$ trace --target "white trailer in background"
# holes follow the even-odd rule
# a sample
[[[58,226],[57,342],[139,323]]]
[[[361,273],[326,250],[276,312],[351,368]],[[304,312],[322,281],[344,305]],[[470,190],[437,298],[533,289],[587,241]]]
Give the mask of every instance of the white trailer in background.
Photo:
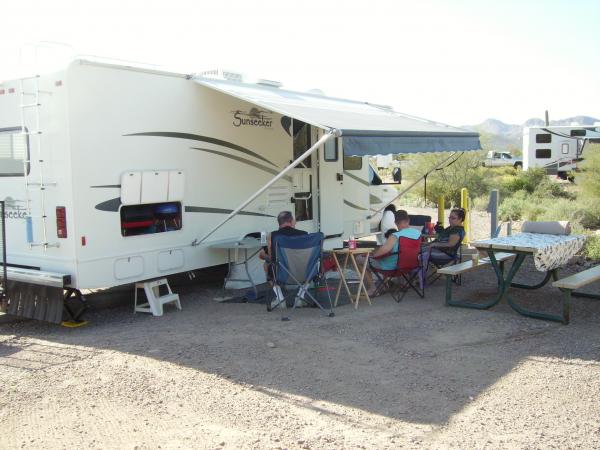
[[[225,263],[227,252],[210,247],[217,241],[237,238],[276,227],[275,217],[281,210],[292,210],[301,229],[324,232],[326,248],[341,246],[343,237],[370,233],[369,218],[397,193],[393,185],[373,185],[367,156],[388,153],[479,150],[478,134],[403,115],[384,107],[309,93],[287,91],[272,85],[242,83],[237,75],[197,76],[78,58],[56,72],[0,84],[0,200],[5,202],[8,279],[31,286],[39,285],[76,290],[121,285]],[[261,192],[237,214],[231,214],[254,193],[262,188]]]
[[[572,125],[568,126],[553,126],[525,127],[523,137],[523,156],[524,170],[534,167],[544,168],[548,173],[566,179],[568,172],[576,170],[577,164],[582,158],[583,151],[588,143],[600,143],[600,124],[589,126]]]

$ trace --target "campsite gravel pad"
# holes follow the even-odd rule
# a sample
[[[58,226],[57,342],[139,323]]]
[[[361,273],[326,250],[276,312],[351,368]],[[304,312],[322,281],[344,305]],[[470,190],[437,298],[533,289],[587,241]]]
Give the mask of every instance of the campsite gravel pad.
[[[524,318],[502,304],[490,312],[444,307],[444,284],[439,282],[427,288],[425,300],[410,292],[399,305],[388,296],[376,297],[372,306],[356,309],[348,305],[336,308],[336,317],[330,318],[309,307],[297,310],[289,323],[253,304],[220,304],[211,300],[221,292],[220,283],[172,285],[181,297],[183,312],[168,305],[162,317],[133,313],[133,289],[120,289],[88,295],[87,327],[69,329],[43,322],[20,320],[0,324],[0,448],[85,448],[330,449],[549,448],[600,449],[600,345],[599,341],[600,301],[574,299],[570,326]],[[490,267],[463,276],[464,297],[482,295],[496,288]],[[549,307],[559,304],[551,286],[527,293],[527,301]],[[539,275],[530,261],[518,274],[535,282]],[[560,273],[566,275],[582,268],[573,265]],[[597,293],[600,282],[588,287]]]

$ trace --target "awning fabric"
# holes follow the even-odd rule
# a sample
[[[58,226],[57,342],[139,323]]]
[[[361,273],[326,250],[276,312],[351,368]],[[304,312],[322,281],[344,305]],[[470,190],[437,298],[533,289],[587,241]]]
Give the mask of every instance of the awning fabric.
[[[334,98],[315,93],[296,92],[258,84],[248,84],[211,78],[195,77],[194,81],[202,85],[246,101],[260,107],[324,129],[337,129],[342,133],[344,154],[358,156],[384,154],[466,151],[480,150],[479,134],[474,132],[398,113],[387,107],[356,101]]]

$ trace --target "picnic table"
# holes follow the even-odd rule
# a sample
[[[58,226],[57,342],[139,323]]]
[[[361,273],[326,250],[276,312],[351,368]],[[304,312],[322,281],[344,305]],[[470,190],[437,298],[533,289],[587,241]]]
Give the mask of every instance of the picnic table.
[[[505,297],[512,309],[523,315],[535,318],[563,322],[568,322],[568,305],[563,304],[563,311],[561,315],[529,310],[518,304],[508,293],[508,288],[513,287],[523,289],[538,289],[546,285],[551,278],[558,281],[558,268],[563,266],[581,249],[585,242],[585,235],[556,235],[537,233],[520,233],[520,234],[476,241],[471,243],[475,248],[487,252],[489,261],[495,272],[498,284],[497,294],[493,298],[481,303],[475,303],[457,300],[446,301],[451,306],[457,306],[481,309],[487,309],[497,304]],[[536,270],[545,273],[544,279],[536,284],[513,283],[513,279],[520,269],[524,260],[528,256],[532,256]],[[505,275],[503,264],[497,260],[496,256],[499,252],[515,254],[515,258],[509,271]]]

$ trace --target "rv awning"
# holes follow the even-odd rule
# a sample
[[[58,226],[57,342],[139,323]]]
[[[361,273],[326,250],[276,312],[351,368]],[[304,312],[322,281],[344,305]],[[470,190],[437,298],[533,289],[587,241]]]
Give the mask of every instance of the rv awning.
[[[398,113],[387,107],[361,102],[328,97],[320,94],[290,91],[258,84],[249,84],[195,76],[194,81],[202,85],[246,101],[260,107],[310,124],[325,129],[338,129],[344,139],[344,154],[357,156],[383,154],[414,153],[481,150],[478,133]],[[282,120],[282,126],[289,130],[290,123]]]

